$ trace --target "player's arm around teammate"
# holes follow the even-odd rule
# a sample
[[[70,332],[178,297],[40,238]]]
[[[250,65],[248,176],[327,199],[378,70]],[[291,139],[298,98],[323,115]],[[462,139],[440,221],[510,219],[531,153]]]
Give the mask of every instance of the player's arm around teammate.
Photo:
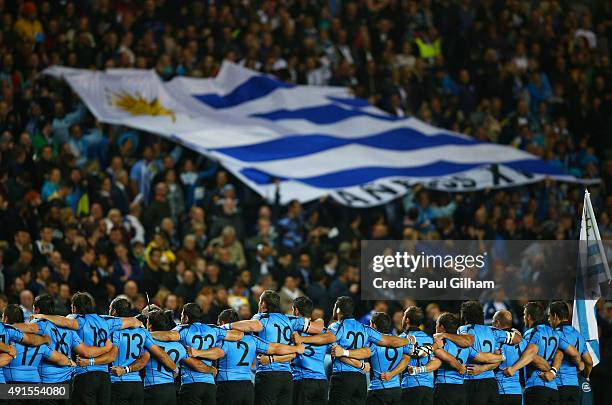
[[[39,346],[50,343],[50,337],[44,334],[42,335],[37,335],[38,331],[38,327],[36,324],[24,323],[17,323],[13,325],[10,325],[24,333],[20,343],[29,346]],[[5,350],[0,346],[0,351],[7,352],[11,348],[5,348]]]
[[[50,354],[47,360],[60,366],[65,366],[63,367],[69,366],[73,367],[77,364],[74,362],[69,358],[63,354],[57,351],[53,350]]]
[[[57,326],[68,329],[78,330],[79,326],[78,321],[72,318],[68,318],[60,315],[38,314],[33,314],[32,317],[34,319],[45,319],[51,322]],[[140,327],[144,327],[141,321],[134,317],[126,317],[121,319],[121,329],[124,329]]]
[[[335,343],[337,338],[335,334],[327,330],[326,332],[308,336],[303,336],[298,332],[293,332],[292,336],[292,340],[297,344],[325,345]]]
[[[182,340],[179,332],[175,330],[169,331],[159,331],[151,332],[151,336],[155,339],[161,341],[172,341],[176,342]],[[223,340],[230,341],[236,341],[241,340],[244,335],[243,331],[235,330],[228,330],[226,335]]]
[[[225,324],[224,327],[229,330],[235,330],[245,332],[261,332],[264,327],[260,320],[256,319],[249,320],[244,320],[232,323]],[[304,318],[304,325],[303,332],[314,335],[320,334],[324,328],[324,324],[322,320],[311,321]]]
[[[110,368],[110,372],[114,375],[119,377],[129,372],[134,372],[139,371],[146,366],[150,359],[150,355],[148,351],[143,351],[141,355],[133,362],[127,367],[113,366]]]
[[[5,366],[9,364],[15,357],[7,353],[3,353],[1,354],[0,355],[0,368]]]
[[[109,364],[115,361],[118,354],[118,348],[113,345],[109,351],[99,356],[87,358],[88,357],[77,356],[77,364],[82,367],[93,365],[102,365]]]
[[[371,357],[372,353],[370,348],[366,346],[361,348],[348,350],[349,349],[345,349],[338,345],[331,348],[331,354],[333,357],[340,358],[344,357],[349,358],[357,359],[358,360],[362,360],[367,359]]]
[[[86,345],[82,342],[77,346],[73,349],[79,356],[88,358],[97,357],[102,355],[108,352],[112,349],[112,342],[109,340],[107,340],[104,346],[99,347],[95,346],[90,346]],[[21,323],[13,325],[14,326],[22,331],[31,334],[37,335],[41,332],[37,322],[33,322],[31,323]],[[2,351],[2,347],[0,345],[0,351]],[[29,345],[31,344],[25,343]]]
[[[467,370],[465,366],[458,361],[456,357],[447,352],[440,344],[438,340],[432,347],[434,351],[434,355],[443,362],[447,363],[451,367],[457,371],[461,374],[465,374]]]
[[[436,370],[441,366],[441,361],[433,356],[425,366],[415,367],[410,367],[409,364],[413,356],[414,357],[428,357],[432,351],[428,350],[424,350],[420,347],[412,346],[405,346],[402,358],[398,364],[391,370],[381,374],[381,379],[384,381],[389,381],[397,375],[402,374],[408,367],[410,376],[422,373],[431,372]]]
[[[297,357],[295,353],[283,355],[269,355],[261,354],[257,356],[257,361],[262,365],[268,365],[272,363],[291,362]]]
[[[8,355],[13,358],[15,357],[17,353],[15,347],[11,345],[0,342],[0,352],[1,352]]]
[[[483,372],[490,371],[495,369],[506,359],[502,354],[493,353],[480,352],[472,359],[479,364],[469,364],[467,367],[467,374],[472,376],[476,376],[482,374]]]
[[[201,349],[199,350],[192,347],[187,347],[187,352],[190,357],[199,358],[210,360],[217,360],[220,358],[224,357],[225,353],[222,348],[218,347],[212,347],[208,349]]]
[[[409,375],[413,376],[419,374],[428,373],[433,372],[439,369],[442,364],[442,361],[436,357],[432,357],[424,366],[418,367],[409,366],[406,368]]]
[[[504,374],[507,376],[512,376],[520,369],[533,362],[534,358],[538,353],[538,346],[533,343],[529,343],[525,350],[522,354],[518,361],[511,366],[504,369]],[[578,367],[581,372],[584,367],[584,362],[583,364],[579,354],[575,347],[571,345],[563,346],[563,348],[560,344],[559,348],[563,353],[567,354],[570,358]]]
[[[370,358],[372,354],[371,350],[368,346],[361,348],[349,350],[345,349],[338,345],[331,348],[331,355],[339,360],[339,361],[357,368],[363,372],[367,368],[369,369],[370,364],[365,360]]]

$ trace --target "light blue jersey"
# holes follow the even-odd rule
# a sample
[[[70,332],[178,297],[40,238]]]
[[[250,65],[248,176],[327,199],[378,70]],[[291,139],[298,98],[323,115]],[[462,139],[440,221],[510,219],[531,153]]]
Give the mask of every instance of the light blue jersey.
[[[336,335],[336,343],[345,349],[352,350],[364,347],[371,343],[376,344],[382,339],[382,334],[378,331],[357,321],[353,318],[348,318],[341,321],[335,322],[330,325],[329,330]],[[342,362],[334,357],[333,362],[333,373],[350,372],[362,372],[357,368]]]
[[[260,321],[263,326],[263,330],[257,333],[258,337],[268,342],[273,342],[285,344],[291,344],[291,336],[293,332],[304,332],[305,320],[301,317],[290,316],[279,313],[259,313],[254,315],[252,319]],[[257,364],[256,372],[279,371],[291,372],[291,364],[288,362],[279,362],[266,365]]]
[[[145,328],[131,328],[117,331],[111,333],[111,340],[118,349],[117,358],[113,361],[112,366],[124,367],[128,366],[138,359],[145,350],[149,350],[154,344],[150,334]],[[141,381],[139,371],[132,371],[119,377],[111,374],[111,383]]]
[[[509,332],[485,325],[471,324],[460,326],[457,332],[459,334],[471,334],[474,338],[474,343],[472,346],[476,352],[493,353],[499,345],[509,343],[510,336],[510,332]],[[495,378],[494,372],[490,370],[475,376],[466,375],[466,380],[477,380],[491,378]]]
[[[501,344],[497,347],[505,357],[505,361],[503,361],[495,371],[495,377],[498,383],[498,389],[500,394],[505,395],[522,395],[522,388],[520,382],[520,373],[515,373],[512,377],[508,377],[503,374],[504,369],[516,363],[526,348],[528,343],[524,338],[518,344],[513,346],[509,345]]]
[[[17,352],[16,357],[6,366],[2,369],[6,383],[41,383],[41,381],[38,369],[41,360],[49,358],[53,352],[47,345],[32,347],[18,343],[14,345]]]
[[[433,372],[427,373],[422,373],[414,375],[410,375],[406,370],[402,375],[402,388],[425,387],[433,388]],[[433,338],[418,328],[411,328],[406,332],[402,333],[399,337],[415,336],[417,346],[429,346],[433,345]],[[428,355],[430,356],[420,357],[414,356],[410,357],[410,365],[413,367],[418,367],[425,366],[432,359],[433,355]]]
[[[155,356],[151,356],[151,357],[145,368],[144,387],[162,384],[174,383],[174,378],[173,371],[164,366]],[[152,339],[152,342],[162,348],[174,362],[175,364],[180,365],[181,361],[188,357],[185,347],[180,342],[164,342]]]
[[[443,361],[441,367],[438,369],[435,380],[435,384],[463,384],[464,380],[464,374],[462,374]],[[451,341],[445,338],[443,349],[458,360],[458,362],[464,365],[468,363],[468,360],[476,356],[477,354],[472,347],[468,348],[461,348]]]
[[[304,379],[314,379],[327,380],[327,376],[325,370],[325,357],[329,349],[330,345],[314,345],[306,344],[304,353],[297,355],[292,364],[292,368],[293,380],[296,381]],[[309,336],[305,333],[300,333],[304,336]],[[327,332],[324,329],[322,333]]]
[[[201,323],[178,325],[174,330],[179,332],[181,338],[179,342],[185,346],[200,350],[207,350],[214,347],[220,347],[223,340],[227,334],[227,330],[218,327],[213,325],[209,325]],[[196,371],[185,365],[181,365],[181,380],[182,384],[199,383],[206,383],[213,384],[215,383],[213,375],[208,373],[203,373]],[[212,366],[212,361],[208,360],[202,360],[207,366]]]
[[[547,325],[540,324],[526,331],[524,339],[527,341],[527,344],[535,344],[538,348],[537,354],[541,356],[551,364],[558,349],[564,350],[568,348],[568,343],[560,332],[556,331]],[[524,368],[525,376],[525,388],[536,387],[544,387],[557,390],[556,380],[547,382],[539,377],[539,372],[531,363]]]
[[[269,343],[254,335],[248,334],[243,337],[240,341],[232,342],[224,341],[221,347],[226,355],[218,360],[218,370],[217,381],[251,381],[252,373],[252,366],[255,359],[258,354],[266,354],[268,351]]]
[[[102,316],[95,314],[88,314],[82,315],[70,315],[69,317],[77,320],[78,324],[77,334],[86,346],[93,346],[102,347],[110,337],[112,332],[120,330],[122,326],[122,322],[121,318],[108,316]],[[79,367],[75,368],[75,373],[79,374],[96,371],[108,372],[108,364],[98,365]]]
[[[58,327],[51,322],[44,319],[35,319],[38,326],[38,335],[46,334],[50,336],[50,348],[65,355],[72,359],[73,350],[82,343],[81,339],[78,335],[76,331]],[[69,381],[72,377],[74,369],[69,366],[60,366],[44,360],[39,364],[39,372],[42,383],[59,383]]]
[[[585,340],[581,333],[576,330],[570,323],[562,323],[555,329],[563,336],[566,341],[574,346],[581,356],[588,352]],[[557,384],[559,386],[579,386],[578,375],[578,371],[574,363],[572,362],[565,355],[556,378]]]
[[[372,343],[367,346],[371,349],[370,366],[370,379],[369,390],[379,390],[391,388],[396,388],[400,387],[400,380],[399,375],[394,376],[390,381],[382,381],[381,374],[393,370],[401,360],[404,354],[408,355],[412,355],[413,345],[409,344],[400,348],[392,348],[382,347]]]
[[[17,329],[10,325],[5,324],[0,322],[0,342],[10,345],[16,343],[20,343],[23,338],[23,332]],[[0,373],[0,383],[5,383],[4,373]]]
[[[432,372],[416,374],[417,375],[409,375],[407,371],[402,374],[401,386],[402,388],[423,387],[428,387],[433,388],[434,384],[434,373]],[[400,334],[400,337],[414,336],[416,340],[417,346],[432,345],[433,343],[433,338],[419,329],[411,327],[407,332]],[[413,367],[417,367],[424,366],[432,359],[433,355],[428,355],[430,356],[422,357],[412,356],[409,364]]]

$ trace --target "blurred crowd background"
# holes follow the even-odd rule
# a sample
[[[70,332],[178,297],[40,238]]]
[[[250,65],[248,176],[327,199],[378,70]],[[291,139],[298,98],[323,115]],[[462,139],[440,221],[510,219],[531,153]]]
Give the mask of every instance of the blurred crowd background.
[[[214,77],[224,59],[300,84],[350,86],[356,95],[396,116],[415,116],[434,125],[464,133],[483,141],[503,143],[531,152],[581,178],[602,178],[602,183],[590,189],[602,239],[612,236],[612,157],[609,130],[612,118],[612,75],[609,44],[612,39],[612,1],[440,0],[356,0],[218,1],[156,0],[0,1],[0,309],[8,303],[19,302],[28,315],[35,296],[44,291],[56,297],[58,313],[68,313],[71,293],[84,290],[92,293],[102,313],[115,295],[126,294],[138,311],[150,300],[179,314],[183,302],[199,302],[211,323],[222,309],[236,307],[244,319],[254,314],[260,293],[269,288],[280,290],[285,308],[300,294],[311,296],[320,316],[327,318],[336,296],[349,295],[358,300],[358,312],[366,321],[372,308],[389,312],[398,326],[407,302],[366,302],[360,300],[359,245],[360,239],[577,239],[583,194],[581,186],[545,181],[525,187],[458,194],[433,192],[418,184],[403,198],[377,208],[352,210],[325,198],[303,205],[295,201],[284,207],[255,195],[216,163],[157,136],[97,122],[65,84],[39,75],[44,68],[54,65],[93,69],[124,68],[154,69],[165,80],[178,75]],[[612,302],[599,303],[602,362],[593,375],[611,375]],[[520,327],[520,303],[506,301],[502,295],[484,302],[488,318],[499,308],[513,309]],[[430,330],[440,310],[456,310],[457,302],[418,302],[426,311]]]

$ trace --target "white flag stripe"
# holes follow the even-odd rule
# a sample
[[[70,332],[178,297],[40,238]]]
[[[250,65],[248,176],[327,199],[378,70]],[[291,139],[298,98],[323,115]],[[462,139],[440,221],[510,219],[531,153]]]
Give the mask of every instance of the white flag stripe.
[[[349,145],[297,158],[254,163],[251,166],[280,177],[286,176],[288,164],[301,177],[308,177],[321,175],[354,168],[357,161],[361,167],[371,166],[400,167],[416,167],[439,161],[444,161],[456,163],[468,163],[491,162],[503,163],[532,158],[532,156],[517,149],[509,150],[494,144],[483,144],[476,146],[443,146],[435,148],[420,149],[415,151],[394,151],[378,149],[360,145]],[[337,160],[337,156],[352,157],[348,159]],[[462,152],[469,148],[470,154]]]

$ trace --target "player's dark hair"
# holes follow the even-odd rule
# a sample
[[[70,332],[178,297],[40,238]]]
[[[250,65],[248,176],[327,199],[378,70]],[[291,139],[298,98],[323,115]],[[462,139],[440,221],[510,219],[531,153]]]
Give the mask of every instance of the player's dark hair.
[[[555,315],[561,320],[568,320],[569,318],[569,309],[567,303],[563,301],[556,301],[551,303],[549,307],[549,311],[551,315]]]
[[[265,306],[268,313],[282,313],[280,306],[280,295],[276,291],[270,290],[265,290],[261,297],[262,302],[265,303]]]
[[[417,327],[422,324],[424,317],[424,313],[422,309],[420,307],[416,306],[410,306],[406,311],[406,317],[408,320],[411,326],[416,327]]]
[[[146,325],[148,321],[148,317],[142,314],[138,314],[134,317],[137,319],[144,325]]]
[[[170,310],[162,311],[164,310],[152,311],[154,312],[149,313],[148,320],[152,331],[165,331],[173,329],[176,325],[174,321],[173,312]]]
[[[525,313],[531,316],[535,324],[543,323],[544,319],[544,309],[539,302],[532,301],[525,304]]]
[[[198,304],[194,303],[188,303],[183,306],[183,312],[187,317],[187,323],[189,324],[201,322],[204,316],[203,312],[201,308]]]
[[[301,297],[297,297],[293,302],[293,307],[298,310],[300,316],[307,317],[307,318],[311,317],[314,307],[312,300],[307,297],[303,296]]]
[[[225,309],[219,314],[218,319],[218,323],[219,325],[223,323],[230,323],[237,322],[239,319],[238,312],[233,309]]]
[[[375,325],[377,330],[382,333],[388,333],[391,325],[391,319],[387,313],[381,312],[375,312],[371,318],[371,322]]]
[[[131,304],[130,304],[129,300],[123,297],[117,297],[111,301],[110,308],[115,311],[117,317],[127,317],[132,316]]]
[[[337,307],[340,311],[344,318],[345,317],[352,317],[354,313],[354,304],[353,299],[347,296],[341,296],[343,297],[338,297],[336,304]]]
[[[33,305],[35,309],[38,309],[39,313],[47,315],[53,315],[55,312],[55,303],[52,297],[48,294],[41,294],[35,298]]]
[[[24,315],[23,311],[19,305],[15,304],[8,304],[4,311],[4,315],[7,319],[8,324],[20,323],[24,323]]]
[[[467,301],[461,304],[461,320],[463,324],[484,324],[484,311],[482,306],[479,302],[475,301]]]
[[[95,313],[95,307],[93,297],[88,293],[82,292],[78,292],[73,295],[71,302],[72,306],[75,308],[77,313],[82,315]]]
[[[440,314],[437,322],[444,327],[447,333],[456,333],[457,329],[459,325],[459,320],[456,315],[448,312]]]

